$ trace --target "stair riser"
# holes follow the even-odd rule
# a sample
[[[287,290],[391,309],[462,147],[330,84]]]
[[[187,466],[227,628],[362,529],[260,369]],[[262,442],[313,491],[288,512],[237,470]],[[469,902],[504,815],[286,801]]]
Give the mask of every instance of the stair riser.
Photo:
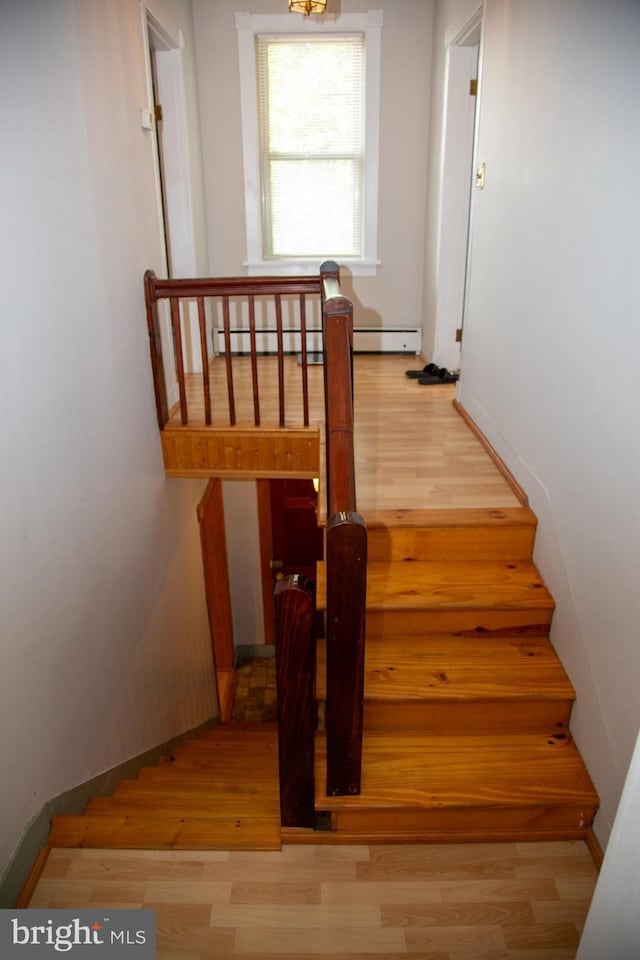
[[[368,557],[370,561],[491,560],[531,560],[535,536],[535,526],[527,527],[478,528],[473,527],[421,528],[400,527],[392,528],[373,527],[368,530]]]
[[[427,634],[449,634],[457,636],[497,636],[503,631],[511,636],[520,634],[526,638],[548,636],[553,611],[537,608],[526,609],[474,608],[452,608],[428,610],[406,609],[368,609],[366,615],[366,636],[421,636]]]
[[[472,807],[436,810],[367,810],[335,811],[332,819],[335,841],[362,843],[379,842],[472,842],[554,840],[583,838],[596,811],[596,807],[564,806],[534,806],[519,808],[478,808]]]
[[[483,702],[466,701],[398,703],[389,702],[381,703],[365,702],[364,719],[365,731],[416,731],[432,734],[458,734],[491,733],[506,730],[513,733],[537,731],[550,734],[568,728],[572,706],[572,701],[521,701]]]

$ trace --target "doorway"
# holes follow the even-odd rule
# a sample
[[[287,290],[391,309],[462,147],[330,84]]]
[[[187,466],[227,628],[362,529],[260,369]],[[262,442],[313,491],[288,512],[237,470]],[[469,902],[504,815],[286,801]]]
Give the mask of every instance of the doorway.
[[[470,223],[475,141],[478,110],[479,79],[481,63],[482,7],[480,5],[471,18],[448,35],[446,52],[441,180],[439,193],[438,262],[436,281],[436,316],[433,362],[452,371],[460,370],[468,266],[470,253]]]
[[[143,1],[142,8],[142,32],[147,68],[147,92],[149,111],[154,114],[153,130],[150,130],[157,203],[159,236],[162,249],[164,277],[191,277],[199,275],[193,195],[189,129],[184,71],[184,56],[180,31],[166,19],[162,18]],[[202,363],[197,308],[196,304],[188,304],[182,319],[183,348],[188,372],[202,372]],[[175,371],[166,370],[170,404],[177,402],[177,387]],[[168,310],[162,320],[163,346],[171,343],[171,327]],[[207,338],[212,347],[211,321],[208,317]],[[172,356],[171,350],[167,349],[165,356]]]

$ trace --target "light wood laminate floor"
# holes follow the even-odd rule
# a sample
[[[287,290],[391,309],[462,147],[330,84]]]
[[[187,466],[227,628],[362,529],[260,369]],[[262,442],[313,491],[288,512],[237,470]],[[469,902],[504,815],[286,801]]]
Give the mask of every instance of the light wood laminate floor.
[[[405,376],[406,369],[421,369],[425,360],[411,355],[354,355],[355,402],[355,448],[358,509],[369,523],[381,512],[402,509],[516,507],[521,504],[475,435],[452,406],[455,385],[422,386]],[[262,425],[278,424],[277,361],[274,357],[258,358]],[[250,360],[246,357],[233,357],[237,426],[249,426],[254,422]],[[302,426],[301,369],[294,357],[285,357],[286,426]],[[228,424],[225,359],[218,357],[211,364],[213,425]],[[310,423],[324,423],[323,367],[309,366]],[[199,377],[189,375],[187,384],[190,423],[204,425],[202,394]],[[171,423],[179,424],[179,413],[174,410]]]
[[[32,897],[30,908],[89,908],[146,907],[156,910],[158,960],[207,960],[326,957],[332,960],[383,960],[407,955],[427,960],[559,960],[574,958],[597,874],[584,842],[376,846],[287,846],[276,852],[111,851],[82,849],[53,849]]]

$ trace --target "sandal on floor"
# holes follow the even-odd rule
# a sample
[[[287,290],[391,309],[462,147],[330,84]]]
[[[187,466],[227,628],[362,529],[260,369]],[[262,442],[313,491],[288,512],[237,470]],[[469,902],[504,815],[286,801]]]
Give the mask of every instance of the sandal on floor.
[[[409,370],[405,371],[405,374],[408,378],[417,379],[424,376],[432,375],[436,375],[440,372],[440,368],[434,363],[429,363],[421,370]]]
[[[433,385],[448,384],[457,382],[459,378],[458,373],[451,373],[447,370],[443,368],[438,373],[425,376],[421,376],[416,379],[419,385]]]

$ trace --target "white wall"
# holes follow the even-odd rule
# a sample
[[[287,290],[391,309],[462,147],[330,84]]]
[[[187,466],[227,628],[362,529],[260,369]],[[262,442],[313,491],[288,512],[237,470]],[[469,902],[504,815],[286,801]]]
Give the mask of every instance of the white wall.
[[[578,960],[637,960],[640,941],[640,916],[637,909],[640,899],[640,832],[637,825],[640,800],[640,738],[636,745],[615,821],[588,915],[577,955]]]
[[[423,281],[423,254],[430,101],[432,0],[341,0],[332,2],[343,14],[382,8],[384,15],[382,34],[379,225],[379,276],[353,279],[353,288],[345,275],[345,291],[356,300],[356,326],[416,327],[420,325]],[[252,14],[285,12],[287,5],[279,0],[216,0],[194,0],[198,70],[206,179],[211,273],[219,276],[243,274],[246,251],[238,57],[235,12],[250,10]]]
[[[255,481],[237,480],[223,480],[225,527],[233,623],[234,643],[236,647],[260,645],[264,643],[264,621],[262,601],[262,576],[258,518],[257,487]]]
[[[461,401],[523,485],[540,520],[535,558],[557,602],[552,639],[578,691],[571,727],[602,799],[595,832],[606,844],[640,723],[640,647],[638,643],[640,546],[638,362],[640,343],[637,272],[639,200],[637,159],[640,154],[640,114],[636,92],[640,45],[640,5],[634,0],[540,0],[487,0],[478,159],[486,163],[486,188],[473,196],[471,280],[462,359]]]
[[[0,472],[0,749],[3,765],[0,823],[0,871],[8,861],[27,824],[47,800],[213,716],[216,708],[195,507],[204,483],[165,480],[155,417],[142,288],[143,269],[161,267],[150,136],[140,129],[139,111],[147,102],[139,0],[4,0],[0,8],[0,114],[4,138],[0,158],[2,349],[0,392],[3,420]],[[189,38],[188,1],[163,4]]]

